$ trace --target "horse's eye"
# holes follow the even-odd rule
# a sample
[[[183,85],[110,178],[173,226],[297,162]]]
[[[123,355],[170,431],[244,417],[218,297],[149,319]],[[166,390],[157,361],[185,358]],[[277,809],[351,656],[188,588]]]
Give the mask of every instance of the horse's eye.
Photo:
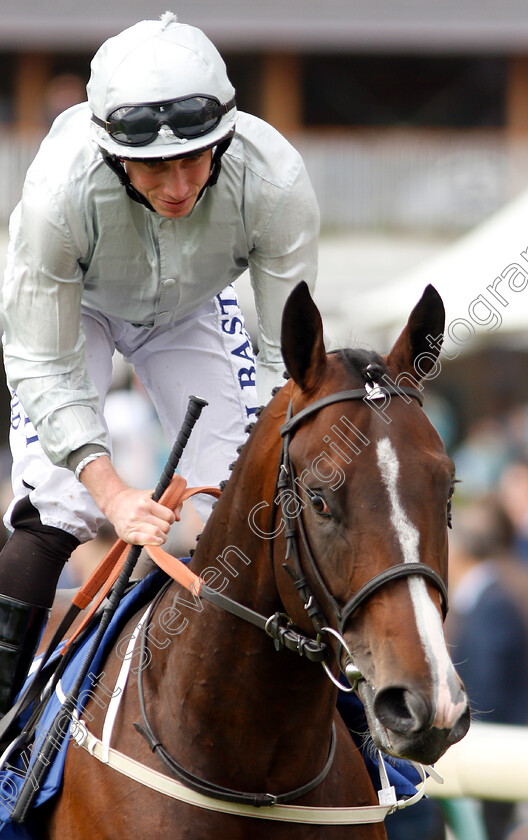
[[[330,516],[330,512],[327,504],[324,498],[317,494],[311,495],[311,503],[314,510],[319,514],[325,516]]]
[[[453,481],[450,486],[449,490],[446,510],[447,516],[447,524],[448,528],[452,529],[452,498],[454,494],[455,490],[455,482]]]

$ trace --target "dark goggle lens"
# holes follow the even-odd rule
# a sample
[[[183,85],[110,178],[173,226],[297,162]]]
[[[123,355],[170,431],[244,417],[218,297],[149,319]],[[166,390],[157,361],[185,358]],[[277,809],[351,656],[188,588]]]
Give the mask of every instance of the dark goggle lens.
[[[137,144],[148,143],[157,135],[159,115],[155,118],[151,106],[132,107],[119,108],[108,117],[107,124],[108,133],[118,142],[125,144]]]
[[[199,137],[213,130],[219,123],[222,115],[235,106],[234,100],[222,106],[216,99],[205,97],[194,97],[189,99],[152,105],[124,106],[111,113],[106,121],[106,130],[117,142],[126,145],[146,145],[154,140],[162,126],[166,125],[179,137],[187,139]]]

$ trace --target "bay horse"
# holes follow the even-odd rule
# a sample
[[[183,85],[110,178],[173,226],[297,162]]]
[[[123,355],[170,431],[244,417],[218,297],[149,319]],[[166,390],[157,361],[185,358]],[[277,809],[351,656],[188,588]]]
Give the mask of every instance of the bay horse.
[[[468,700],[448,654],[441,623],[446,606],[447,532],[455,472],[440,439],[421,407],[421,380],[433,371],[439,353],[426,339],[444,332],[444,309],[437,291],[428,286],[390,353],[384,357],[368,350],[325,351],[321,318],[304,282],[291,293],[283,313],[282,353],[290,378],[264,408],[201,535],[190,568],[216,592],[280,625],[274,640],[262,628],[171,582],[152,609],[142,655],[148,654],[148,667],[131,667],[112,733],[112,746],[144,767],[164,771],[156,753],[156,739],[183,769],[219,793],[217,810],[178,801],[128,778],[81,749],[68,748],[63,785],[41,827],[47,840],[140,840],[149,839],[284,840],[301,836],[307,840],[380,840],[386,836],[383,823],[353,825],[296,825],[255,815],[272,814],[283,794],[296,790],[295,805],[340,807],[376,805],[377,798],[361,755],[336,709],[338,671],[346,672],[363,701],[373,743],[389,755],[431,764],[466,733],[469,725]],[[85,709],[90,731],[100,739],[109,696],[124,659],[113,653],[104,664],[104,675]],[[225,813],[219,809],[225,789],[266,798],[267,806],[250,811],[254,816]],[[278,649],[280,636],[297,638],[298,652]],[[328,650],[324,668],[306,655],[322,646]],[[135,616],[122,631],[128,639],[138,622]],[[149,727],[155,738],[141,737]]]

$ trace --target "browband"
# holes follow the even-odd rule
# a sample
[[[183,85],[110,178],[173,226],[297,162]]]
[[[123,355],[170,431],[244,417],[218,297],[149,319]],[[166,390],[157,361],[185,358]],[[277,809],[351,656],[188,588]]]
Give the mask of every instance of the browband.
[[[337,402],[349,400],[364,400],[368,402],[373,401],[378,398],[379,394],[386,396],[400,396],[404,395],[416,399],[420,406],[423,406],[423,398],[419,392],[413,388],[405,386],[383,386],[377,385],[369,391],[366,387],[336,393],[328,395],[307,406],[284,423],[280,428],[280,433],[282,437],[286,436],[303,421],[306,417],[326,406]],[[374,389],[376,395],[373,396]]]

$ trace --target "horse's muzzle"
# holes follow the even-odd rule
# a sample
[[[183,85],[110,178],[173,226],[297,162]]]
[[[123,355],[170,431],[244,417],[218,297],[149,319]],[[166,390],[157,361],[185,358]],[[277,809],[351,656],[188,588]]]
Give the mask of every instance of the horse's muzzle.
[[[409,759],[426,764],[432,764],[440,758],[450,746],[463,738],[469,728],[470,716],[468,702],[461,702],[458,716],[449,727],[435,725],[435,711],[428,700],[419,693],[406,687],[394,686],[383,688],[375,692],[364,679],[358,686],[358,692],[364,705],[371,734],[376,746],[385,752],[399,758]]]

